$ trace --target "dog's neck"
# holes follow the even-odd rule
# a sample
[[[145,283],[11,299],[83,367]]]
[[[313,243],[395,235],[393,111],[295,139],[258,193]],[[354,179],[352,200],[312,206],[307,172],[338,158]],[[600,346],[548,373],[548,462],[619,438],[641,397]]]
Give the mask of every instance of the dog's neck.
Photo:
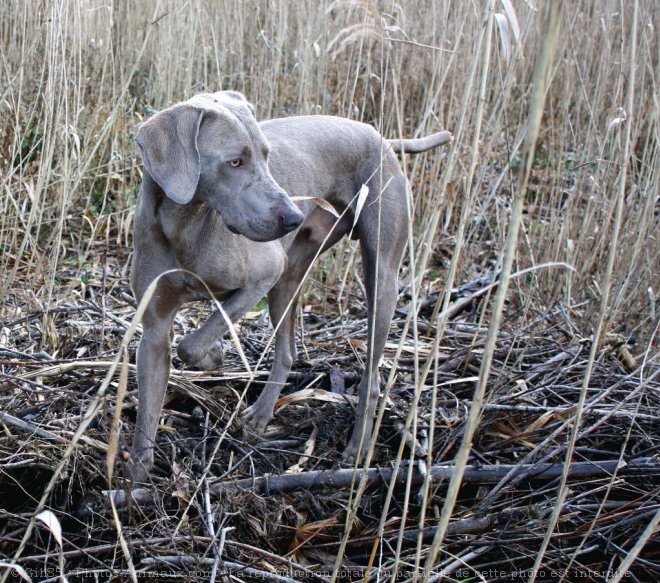
[[[142,188],[136,213],[140,215],[140,219],[151,224],[154,229],[158,230],[172,248],[181,250],[186,248],[189,241],[204,241],[223,230],[223,237],[228,238],[237,237],[226,226],[220,214],[207,203],[196,199],[184,205],[176,203],[170,199],[156,182],[145,170]],[[198,254],[199,249],[190,249],[191,255]]]

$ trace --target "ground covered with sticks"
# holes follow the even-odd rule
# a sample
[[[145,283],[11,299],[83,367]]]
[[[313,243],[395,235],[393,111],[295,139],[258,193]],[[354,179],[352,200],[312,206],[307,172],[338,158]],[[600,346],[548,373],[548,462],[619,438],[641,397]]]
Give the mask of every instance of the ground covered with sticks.
[[[487,329],[481,320],[484,292],[493,274],[459,286],[452,297],[454,309],[439,346],[434,349],[434,288],[420,301],[415,327],[408,319],[412,299],[403,291],[382,367],[386,391],[381,426],[367,473],[340,464],[340,456],[354,422],[355,390],[365,345],[366,312],[359,297],[340,298],[326,289],[325,305],[306,300],[300,312],[299,357],[266,436],[258,440],[244,433],[237,413],[253,400],[269,369],[271,327],[264,309],[257,308],[240,323],[239,336],[253,379],[229,341],[225,369],[216,373],[186,371],[176,359],[161,423],[153,482],[133,491],[123,476],[135,416],[137,387],[132,364],[140,330],[129,341],[126,334],[136,312],[125,274],[130,249],[103,246],[94,252],[99,261],[82,282],[64,267],[58,275],[65,299],[47,310],[26,312],[9,295],[7,305],[12,316],[2,327],[0,393],[0,556],[37,580],[57,580],[61,563],[69,576],[126,579],[131,568],[147,580],[205,581],[230,572],[237,580],[328,581],[334,569],[343,581],[388,576],[407,581],[421,569],[430,550],[478,374]],[[594,361],[564,501],[556,499],[592,339],[581,334],[563,305],[523,316],[511,301],[501,330],[480,424],[447,534],[431,573],[434,580],[489,581],[526,580],[546,534],[548,521],[559,503],[560,519],[548,542],[537,581],[607,580],[640,537],[660,506],[660,458],[658,451],[659,369],[621,337],[608,337]],[[660,554],[656,532],[625,576],[629,581],[652,581],[660,577]],[[175,341],[207,315],[213,306],[196,305],[181,311],[175,325]],[[122,343],[128,341],[130,359],[110,370]],[[35,510],[48,510],[29,531]]]

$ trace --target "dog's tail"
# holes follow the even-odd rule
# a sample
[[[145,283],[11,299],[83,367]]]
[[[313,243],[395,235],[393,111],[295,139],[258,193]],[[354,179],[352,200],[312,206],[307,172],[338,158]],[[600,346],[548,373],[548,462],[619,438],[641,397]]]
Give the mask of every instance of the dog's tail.
[[[436,132],[422,138],[412,139],[406,139],[388,140],[388,143],[396,154],[403,152],[411,154],[421,153],[429,150],[449,143],[454,140],[451,133],[447,131]]]

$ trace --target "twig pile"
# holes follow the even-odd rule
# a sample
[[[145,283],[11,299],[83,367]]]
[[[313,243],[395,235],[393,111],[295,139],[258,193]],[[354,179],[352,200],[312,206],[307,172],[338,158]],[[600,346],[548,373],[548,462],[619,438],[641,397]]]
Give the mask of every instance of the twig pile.
[[[396,363],[397,342],[392,341],[385,354],[384,377],[396,368],[365,489],[346,538],[346,517],[363,474],[339,465],[339,455],[351,428],[365,323],[365,312],[351,303],[352,312],[325,316],[304,310],[300,357],[267,435],[260,441],[244,434],[236,415],[249,374],[229,349],[226,369],[218,373],[174,372],[158,438],[159,449],[152,484],[133,491],[120,475],[107,484],[106,456],[116,400],[113,379],[100,412],[71,454],[65,453],[76,428],[102,382],[135,310],[122,271],[124,249],[110,251],[107,272],[80,285],[76,303],[58,302],[48,309],[19,314],[2,328],[0,390],[0,554],[39,580],[57,580],[59,558],[69,574],[126,577],[134,569],[152,580],[171,578],[205,581],[228,572],[239,580],[328,581],[334,568],[343,580],[388,574],[409,580],[428,552],[478,372],[485,331],[478,323],[478,293],[449,324],[437,355],[433,353],[433,296],[420,302],[416,332],[409,330]],[[522,319],[511,309],[490,378],[489,396],[449,531],[431,576],[502,581],[528,576],[555,505],[570,424],[579,393],[591,340],[579,335],[562,306]],[[657,414],[660,403],[660,370],[649,354],[633,355],[631,348],[614,336],[599,354],[593,374],[560,522],[549,543],[537,581],[604,579],[613,573],[660,508],[660,467]],[[254,313],[241,323],[241,341],[254,373],[248,401],[266,376],[268,361],[255,368],[272,334],[264,314]],[[20,542],[58,463],[69,456],[45,503],[61,524],[64,540],[60,549],[42,522],[18,554]],[[649,581],[660,576],[657,532],[628,573],[632,580]],[[119,441],[126,455],[135,417],[136,385],[132,364]],[[194,327],[204,314],[191,307],[176,320],[175,335]],[[413,427],[405,428],[415,390],[421,391]],[[408,309],[404,298],[395,325],[398,337]],[[429,358],[437,359],[423,383],[419,373]],[[405,444],[398,473],[393,470],[402,439]],[[424,503],[421,494],[426,480],[430,483],[430,498]],[[111,500],[117,506],[121,529],[109,508]],[[474,285],[467,284],[456,295],[474,294]],[[70,288],[62,297],[76,297]]]

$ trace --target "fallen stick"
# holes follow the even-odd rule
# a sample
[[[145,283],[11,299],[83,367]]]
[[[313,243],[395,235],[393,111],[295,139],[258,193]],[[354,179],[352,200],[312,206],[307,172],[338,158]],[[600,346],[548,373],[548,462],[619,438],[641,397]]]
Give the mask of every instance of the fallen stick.
[[[67,440],[61,436],[57,435],[7,413],[0,411],[0,423],[4,423],[8,425],[12,425],[20,429],[28,432],[48,440],[54,441],[58,443],[67,443]]]
[[[319,488],[335,488],[349,487],[360,479],[362,470],[338,469],[245,478],[212,484],[209,492],[214,498],[229,493],[248,490],[264,495]],[[653,458],[638,458],[623,462],[612,460],[593,462],[577,462],[570,465],[569,479],[610,477],[618,466],[617,476],[621,477],[632,476],[643,476],[649,479],[660,474],[660,462]],[[510,472],[514,470],[513,476],[523,473],[528,473],[524,479],[546,481],[561,477],[563,463],[545,464],[490,465],[467,466],[463,478],[463,483],[497,483]],[[126,506],[130,502],[139,506],[150,504],[162,499],[164,493],[146,488],[136,488],[131,491],[123,490],[103,490],[102,495],[104,502],[108,507],[111,497],[118,508]],[[392,470],[388,468],[371,468],[367,471],[367,484],[371,485],[379,481],[386,483],[392,479]],[[451,465],[433,465],[430,470],[431,481],[436,482],[450,479],[453,470]],[[402,467],[396,477],[396,485],[404,486],[408,478],[408,468]],[[418,470],[414,470],[410,479],[412,485],[422,485],[425,476]]]
[[[393,473],[391,469],[372,468],[367,470],[354,469],[327,470],[239,479],[211,485],[211,493],[217,496],[234,491],[249,490],[259,494],[269,494],[328,487],[335,488],[348,487],[360,480],[363,471],[367,472],[367,484],[372,484],[378,481],[391,482]],[[526,479],[533,480],[552,480],[562,475],[563,463],[547,464],[492,465],[467,466],[463,478],[464,482],[477,483],[497,482],[513,470],[515,473],[530,472]],[[660,474],[660,463],[652,458],[640,458],[621,463],[617,460],[593,462],[577,462],[570,465],[569,478],[591,478],[609,476],[618,468],[618,476],[641,475],[648,477],[654,474]],[[453,465],[433,465],[430,470],[431,480],[436,482],[450,479],[453,472]],[[395,479],[396,484],[401,486],[406,484],[408,477],[408,468],[401,468]],[[411,485],[423,484],[424,476],[420,471],[414,470],[411,477]]]

